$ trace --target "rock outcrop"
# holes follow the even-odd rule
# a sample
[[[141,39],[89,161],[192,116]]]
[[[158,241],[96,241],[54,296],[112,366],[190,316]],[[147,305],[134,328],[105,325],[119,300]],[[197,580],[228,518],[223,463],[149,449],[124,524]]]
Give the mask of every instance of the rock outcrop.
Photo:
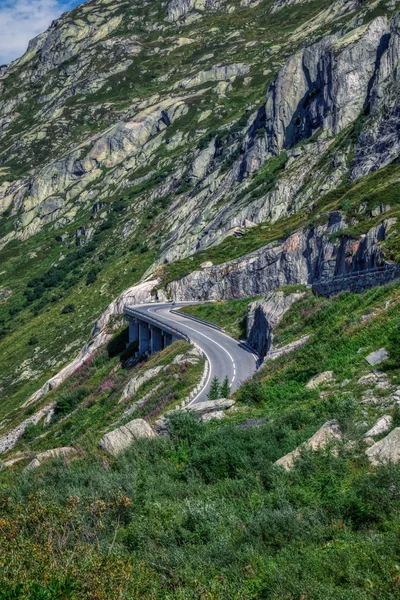
[[[268,91],[265,105],[259,113],[253,129],[249,131],[248,149],[241,172],[248,173],[259,167],[268,157],[278,155],[283,149],[292,147],[299,142],[310,137],[320,129],[327,135],[336,135],[357,119],[370,98],[371,86],[375,79],[382,54],[388,43],[390,27],[386,18],[379,17],[366,27],[362,26],[344,37],[337,34],[330,36],[293,55],[281,70]],[[264,122],[266,131],[263,137],[255,137],[253,131],[257,131]]]
[[[52,459],[57,458],[69,458],[77,453],[76,449],[72,447],[63,447],[50,450],[37,454],[33,460],[28,464],[27,469],[31,470],[35,469],[39,467],[45,462]]]
[[[16,427],[9,431],[7,434],[0,436],[0,454],[6,453],[14,447],[24,434],[27,429],[30,425],[36,425],[50,413],[54,410],[55,403],[53,403],[46,405],[31,416],[26,419]]]
[[[134,441],[145,438],[152,438],[156,437],[156,433],[148,423],[142,419],[136,419],[103,436],[99,443],[99,448],[106,452],[116,456],[117,455],[131,446]]]
[[[247,312],[247,343],[254,348],[260,357],[264,358],[271,349],[273,340],[273,329],[281,320],[287,310],[305,294],[299,293],[286,294],[278,291],[267,295],[264,299],[249,304]]]
[[[194,272],[178,281],[172,282],[168,287],[168,292],[177,300],[215,300],[241,298],[262,295],[286,285],[295,284],[310,284],[324,277],[328,278],[336,275],[350,273],[354,270],[366,269],[377,266],[384,259],[379,244],[385,237],[393,223],[388,220],[371,230],[357,241],[345,236],[338,242],[333,242],[329,235],[344,225],[339,213],[332,213],[326,226],[305,228],[295,233],[282,243],[272,243],[242,258]]]
[[[309,449],[314,451],[325,448],[329,444],[333,442],[340,442],[342,439],[342,433],[338,424],[336,421],[329,421],[322,426],[311,438],[293,451],[276,461],[275,464],[283,467],[288,471],[292,469],[297,458],[301,455],[301,451]]]
[[[225,0],[170,0],[167,7],[167,14],[166,21],[173,23],[184,17],[194,11],[214,10],[220,8],[223,4]]]

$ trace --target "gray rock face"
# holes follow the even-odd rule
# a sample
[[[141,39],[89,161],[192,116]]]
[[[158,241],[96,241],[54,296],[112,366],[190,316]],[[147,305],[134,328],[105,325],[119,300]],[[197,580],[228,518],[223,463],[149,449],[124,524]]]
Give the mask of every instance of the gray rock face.
[[[366,361],[372,366],[375,366],[380,364],[383,362],[388,359],[389,355],[386,349],[382,348],[378,350],[371,353],[366,357]]]
[[[358,141],[354,159],[351,166],[352,178],[357,179],[390,163],[400,155],[400,107],[399,96],[400,86],[399,71],[400,49],[400,13],[396,13],[390,22],[390,30],[381,41],[381,53],[377,65],[377,69],[371,90],[369,107],[372,119],[368,127],[361,135]]]
[[[342,440],[342,433],[338,423],[334,420],[324,424],[309,440],[290,453],[281,458],[274,463],[277,465],[282,466],[288,471],[292,469],[295,461],[300,455],[302,449],[307,449],[316,450],[325,448],[330,443],[335,441],[338,442]]]
[[[236,260],[194,272],[178,281],[172,282],[168,287],[169,293],[177,300],[210,300],[231,299],[262,295],[289,284],[310,284],[324,277],[328,277],[353,271],[377,266],[383,258],[378,242],[384,239],[391,223],[387,221],[356,241],[345,237],[338,243],[333,243],[329,236],[342,222],[339,213],[332,213],[329,224],[325,226],[307,228],[299,230],[282,243],[272,243],[257,251]]]
[[[268,157],[278,155],[283,149],[291,147],[302,140],[309,138],[318,130],[322,129],[326,135],[336,135],[357,118],[368,100],[371,86],[376,76],[382,50],[389,32],[389,25],[386,18],[378,17],[367,28],[361,27],[347,36],[329,36],[292,56],[280,72],[268,91],[265,106],[259,111],[257,119],[248,137],[247,151],[242,168],[242,173],[248,173],[259,167]],[[265,123],[265,135],[261,138],[255,137],[255,133]]]
[[[393,430],[390,434],[366,450],[366,453],[370,461],[374,465],[390,462],[397,463],[400,459],[400,427]]]
[[[156,434],[149,424],[142,419],[137,419],[109,433],[102,437],[99,443],[99,448],[111,454],[116,455],[125,450],[135,441],[142,438],[152,438],[156,437]]]
[[[226,417],[225,413],[222,411],[216,411],[204,414],[203,414],[201,418],[204,423],[207,423],[212,421],[215,420],[219,421],[225,419]]]
[[[223,4],[224,0],[171,0],[167,7],[167,14],[166,21],[171,22],[171,23],[177,21],[191,12],[195,11],[214,10],[219,8]]]
[[[288,309],[299,299],[304,295],[302,294],[292,294],[286,295],[282,292],[274,292],[269,294],[263,299],[249,304],[247,314],[247,343],[256,350],[260,357],[265,357],[268,353],[272,345],[273,337],[272,330],[280,321]]]
[[[212,140],[208,146],[198,154],[192,164],[191,173],[191,182],[194,184],[205,176],[209,167],[214,159],[216,150],[215,141],[216,140]]]

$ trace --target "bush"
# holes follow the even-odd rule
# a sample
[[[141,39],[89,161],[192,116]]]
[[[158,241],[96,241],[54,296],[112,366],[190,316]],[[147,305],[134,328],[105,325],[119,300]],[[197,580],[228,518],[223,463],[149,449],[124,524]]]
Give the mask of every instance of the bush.
[[[71,303],[72,304],[68,304],[61,309],[61,314],[68,314],[74,312],[75,312],[75,304]]]
[[[61,417],[70,413],[79,405],[82,400],[90,394],[92,390],[84,386],[83,386],[67,392],[60,396],[56,403],[55,411],[56,417]]]
[[[95,269],[91,269],[88,273],[87,275],[86,284],[88,286],[96,282],[97,278],[98,271]]]
[[[34,336],[31,336],[28,342],[28,345],[32,346],[36,346],[39,342],[39,338],[37,336],[33,335]]]
[[[194,443],[201,437],[205,430],[205,426],[202,422],[200,416],[192,411],[180,411],[168,415],[167,420],[169,433],[176,442],[184,442],[190,445]]]

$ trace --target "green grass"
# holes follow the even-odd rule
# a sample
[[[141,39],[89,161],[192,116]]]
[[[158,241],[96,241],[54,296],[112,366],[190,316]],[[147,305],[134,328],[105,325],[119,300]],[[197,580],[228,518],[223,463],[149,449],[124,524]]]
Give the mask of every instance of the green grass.
[[[358,418],[361,418],[361,407],[358,403],[363,392],[356,383],[360,375],[372,371],[365,359],[369,353],[383,347],[387,348],[391,357],[386,368],[395,383],[400,381],[400,359],[397,341],[400,323],[399,283],[372,289],[361,294],[343,293],[331,299],[316,297],[310,293],[291,308],[274,331],[274,347],[283,346],[308,334],[312,336],[305,346],[274,361],[269,362],[258,372],[253,380],[243,386],[238,393],[238,398],[245,403],[264,406],[272,414],[277,415],[281,411],[291,408],[302,411],[305,407],[318,412],[322,405],[317,393],[305,389],[306,383],[317,373],[333,370],[338,384],[345,380],[350,380],[343,393],[336,385],[325,401],[340,404],[348,400],[354,402],[357,407]],[[376,408],[368,406],[364,410],[368,410],[371,420],[377,415]],[[388,395],[388,391],[383,391],[382,396]]]
[[[329,300],[308,296],[291,307],[276,331],[276,341],[281,344],[309,330],[314,334],[310,344],[264,367],[252,382],[246,383],[237,394],[239,408],[222,423],[204,425],[194,415],[181,413],[171,418],[171,437],[139,441],[116,459],[79,444],[82,454],[73,460],[52,462],[33,472],[21,472],[18,466],[0,473],[0,598],[92,600],[95,588],[97,600],[142,598],[179,600],[220,598],[297,600],[301,598],[339,600],[395,600],[399,593],[400,465],[389,465],[371,469],[366,457],[362,433],[380,414],[373,406],[367,416],[360,417],[358,377],[372,370],[365,361],[366,353],[384,345],[390,353],[390,361],[380,366],[394,383],[400,379],[398,338],[400,323],[399,285],[390,285],[358,295],[346,293]],[[324,422],[337,418],[345,436],[335,455],[328,450],[304,452],[289,474],[272,464],[310,437]],[[338,380],[320,390],[305,390],[307,380],[324,369],[333,369]],[[184,345],[169,348],[170,355],[151,359],[166,362]],[[98,363],[90,377],[100,376],[103,367]],[[337,387],[345,377],[351,380],[345,389]],[[367,321],[361,317],[373,314]]]
[[[56,403],[55,415],[50,424],[46,426],[40,424],[29,429],[12,451],[30,453],[72,444],[87,448],[95,446],[104,433],[135,418],[143,418],[152,423],[163,411],[173,408],[188,396],[191,391],[200,381],[204,366],[204,358],[194,365],[182,359],[182,364],[172,364],[175,358],[182,355],[186,356],[192,347],[186,342],[176,342],[147,361],[128,368],[123,368],[124,353],[127,341],[127,329],[123,329],[104,347],[99,350],[61,386],[46,396],[42,404]],[[167,368],[139,387],[136,393],[122,402],[120,401],[123,390],[131,378],[140,378],[147,370],[161,365]],[[123,417],[124,411],[145,396],[150,394],[148,400],[127,417]],[[32,413],[32,408],[27,408],[26,416]]]
[[[231,336],[241,340],[246,339],[246,325],[248,304],[258,298],[247,298],[242,300],[236,300],[221,302],[216,302],[183,307],[180,311],[192,316],[205,320],[221,327]]]

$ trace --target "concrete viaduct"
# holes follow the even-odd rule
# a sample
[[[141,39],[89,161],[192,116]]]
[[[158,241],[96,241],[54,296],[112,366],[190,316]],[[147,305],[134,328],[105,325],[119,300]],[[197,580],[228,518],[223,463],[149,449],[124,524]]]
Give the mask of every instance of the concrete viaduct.
[[[146,353],[153,354],[162,350],[171,344],[175,341],[180,340],[190,341],[188,336],[174,327],[169,325],[153,316],[150,312],[144,314],[142,310],[133,307],[131,308],[127,306],[124,311],[127,320],[129,324],[129,344],[138,342],[140,355]]]

